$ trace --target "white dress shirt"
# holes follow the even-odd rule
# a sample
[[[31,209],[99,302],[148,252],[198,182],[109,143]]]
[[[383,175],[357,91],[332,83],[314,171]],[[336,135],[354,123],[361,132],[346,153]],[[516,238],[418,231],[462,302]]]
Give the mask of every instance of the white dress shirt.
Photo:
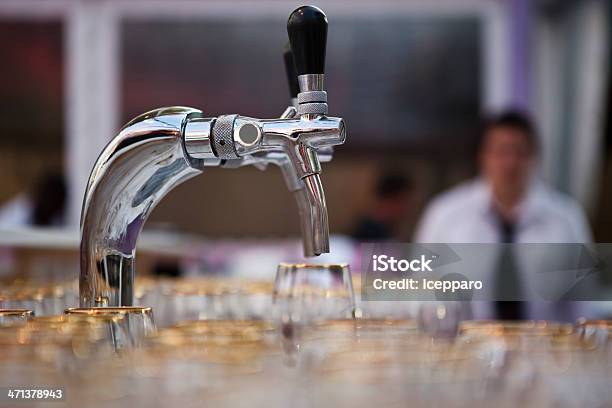
[[[427,208],[416,233],[415,242],[430,243],[493,243],[500,242],[499,223],[493,210],[490,188],[481,178],[476,180],[464,183],[437,197]],[[592,236],[585,214],[579,205],[569,197],[553,190],[537,180],[531,186],[524,201],[518,208],[514,243],[587,243],[592,241]]]
[[[482,178],[462,184],[439,196],[427,207],[416,232],[415,242],[424,243],[501,243],[499,220],[492,207],[492,200],[490,188]],[[589,243],[593,238],[584,212],[578,204],[569,197],[555,191],[538,181],[533,181],[524,200],[518,207],[514,243]],[[559,311],[559,306],[549,302],[529,302],[527,313],[529,318],[552,319],[563,317],[571,319],[584,314],[585,310],[573,305],[571,314],[566,310]],[[528,259],[517,259],[517,263],[523,290],[541,290],[529,274],[530,266],[548,254],[533,250]],[[475,274],[488,274],[495,273],[497,258],[490,253],[488,259],[484,256]],[[474,313],[476,318],[494,318],[491,302],[475,302]],[[563,279],[559,279],[556,283],[560,285],[564,284]],[[551,284],[555,284],[555,280],[551,280]]]

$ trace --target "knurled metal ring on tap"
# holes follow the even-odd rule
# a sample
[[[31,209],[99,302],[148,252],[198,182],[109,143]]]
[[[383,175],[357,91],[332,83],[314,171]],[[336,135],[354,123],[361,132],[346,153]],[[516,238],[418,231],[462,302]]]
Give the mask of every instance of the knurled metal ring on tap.
[[[221,159],[235,159],[239,157],[235,149],[233,134],[234,123],[237,116],[235,113],[231,115],[223,115],[218,117],[215,121],[212,130],[213,149],[217,157]]]
[[[328,110],[327,101],[327,93],[324,91],[309,91],[305,92],[300,92],[297,97],[298,105],[298,110],[297,108],[299,114],[318,114],[323,115],[327,114]]]
[[[327,101],[327,95],[326,91],[309,91],[305,92],[298,93],[297,99],[299,104],[315,102],[326,103]]]
[[[326,115],[328,112],[328,104],[324,103],[313,102],[313,103],[298,104],[298,114],[311,114]]]

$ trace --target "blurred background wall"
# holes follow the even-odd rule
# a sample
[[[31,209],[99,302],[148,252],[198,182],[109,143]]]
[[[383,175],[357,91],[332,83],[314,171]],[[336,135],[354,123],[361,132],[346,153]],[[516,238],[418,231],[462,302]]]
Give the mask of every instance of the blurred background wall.
[[[409,238],[421,206],[434,194],[475,174],[474,149],[483,114],[509,107],[529,110],[537,122],[543,143],[542,177],[576,198],[588,209],[598,242],[612,241],[612,153],[609,57],[611,4],[605,0],[379,0],[329,0],[314,2],[328,13],[330,24],[326,69],[331,114],[346,118],[349,139],[323,171],[332,232],[349,233],[356,217],[370,204],[372,186],[381,171],[391,168],[412,178],[416,191],[416,210],[405,220],[404,237]],[[68,223],[76,226],[86,180],[97,155],[124,122],[145,111],[166,105],[189,105],[212,115],[235,113],[259,117],[277,117],[289,102],[281,52],[286,40],[285,20],[298,1],[118,0],[4,0],[0,2],[0,47],[4,57],[0,72],[0,205],[29,189],[43,173],[63,172],[69,185]],[[176,189],[154,212],[148,224],[166,225],[212,237],[285,237],[299,234],[296,207],[276,167],[262,172],[251,167],[234,170],[212,169]]]

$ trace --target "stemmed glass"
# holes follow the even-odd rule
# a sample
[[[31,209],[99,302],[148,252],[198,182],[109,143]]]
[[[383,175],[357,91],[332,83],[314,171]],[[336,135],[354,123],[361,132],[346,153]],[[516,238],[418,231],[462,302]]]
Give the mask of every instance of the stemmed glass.
[[[302,340],[303,328],[318,322],[340,319],[353,319],[355,315],[355,298],[350,270],[348,264],[297,264],[281,263],[278,267],[272,296],[273,308],[273,318],[276,322],[280,331],[281,345],[286,358],[286,363],[296,366]]]
[[[348,264],[299,264],[281,263],[278,267],[273,292],[274,316],[285,322],[302,323],[306,324],[318,321],[333,319],[354,318],[355,314],[355,299],[350,270]]]

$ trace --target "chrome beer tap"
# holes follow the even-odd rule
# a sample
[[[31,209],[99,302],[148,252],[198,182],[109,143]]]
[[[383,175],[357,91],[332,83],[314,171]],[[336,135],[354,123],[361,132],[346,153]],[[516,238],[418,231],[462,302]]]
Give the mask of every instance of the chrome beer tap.
[[[183,181],[202,173],[207,165],[231,168],[250,165],[263,169],[269,164],[280,165],[290,190],[294,192],[298,204],[306,257],[329,252],[329,236],[326,204],[320,177],[322,161],[331,160],[331,146],[344,143],[346,135],[343,119],[327,116],[327,96],[323,86],[327,23],[326,15],[316,7],[304,6],[295,10],[289,17],[287,28],[299,84],[296,106],[290,106],[279,119],[258,119],[235,114],[208,117],[199,110],[186,107],[173,107],[157,109],[142,115],[129,122],[101,153],[90,175],[84,199],[81,217],[81,248],[80,303],[82,307],[103,306],[127,306],[133,303],[136,243],[142,227],[152,210],[166,194]]]
[[[329,252],[328,239],[328,231],[321,232],[316,227],[328,225],[326,220],[313,224],[319,215],[326,216],[326,212],[317,214],[310,214],[314,207],[309,204],[312,196],[309,192],[308,187],[302,180],[296,172],[292,163],[286,155],[281,154],[275,157],[274,164],[280,167],[282,173],[289,191],[293,193],[298,207],[300,223],[303,238],[304,252],[305,256],[313,256],[325,252]],[[284,49],[284,59],[291,99],[291,104],[280,117],[286,119],[296,117],[299,108],[298,99],[298,95],[300,91],[294,57],[289,42]],[[329,146],[324,146],[317,149],[317,155],[320,162],[327,162],[331,160],[333,156],[333,147]],[[322,236],[326,237],[324,239],[318,238]]]

